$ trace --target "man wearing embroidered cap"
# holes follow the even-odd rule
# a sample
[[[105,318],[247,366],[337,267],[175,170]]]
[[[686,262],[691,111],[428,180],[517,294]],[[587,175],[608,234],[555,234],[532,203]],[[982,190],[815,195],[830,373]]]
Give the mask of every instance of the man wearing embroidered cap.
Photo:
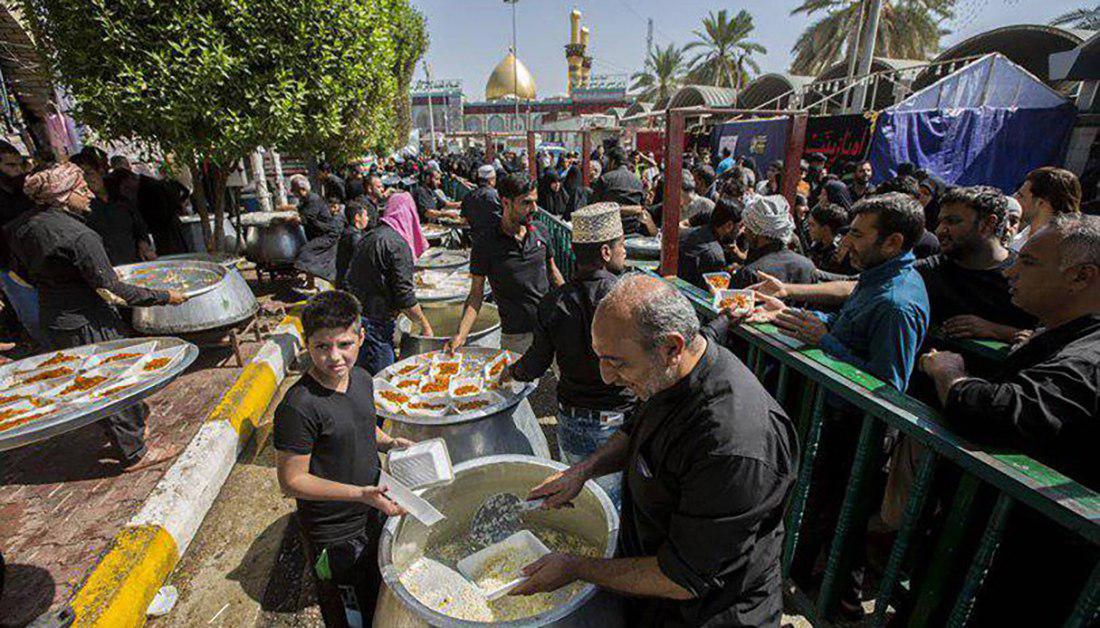
[[[635,400],[629,389],[604,383],[600,375],[599,361],[592,349],[591,326],[596,306],[616,283],[618,274],[624,270],[626,256],[622,224],[617,203],[597,203],[580,209],[572,214],[573,248],[576,259],[576,270],[573,279],[546,295],[538,308],[532,345],[510,370],[511,377],[520,381],[531,381],[543,375],[556,357],[560,372],[558,387],[558,441],[563,461],[573,464],[585,459],[619,430],[625,413],[633,407]],[[620,473],[602,477],[598,480],[618,506],[621,488]]]
[[[758,271],[782,278],[783,283],[812,283],[815,268],[811,260],[791,250],[788,245],[795,231],[788,202],[780,195],[758,196],[743,213],[742,222],[748,245],[748,251],[744,266],[733,277],[731,285],[742,288],[760,281]]]
[[[480,166],[477,170],[477,188],[462,199],[460,213],[470,226],[471,237],[477,237],[486,231],[493,232],[499,223],[502,212],[502,208],[496,186],[497,177],[495,168],[489,164]]]

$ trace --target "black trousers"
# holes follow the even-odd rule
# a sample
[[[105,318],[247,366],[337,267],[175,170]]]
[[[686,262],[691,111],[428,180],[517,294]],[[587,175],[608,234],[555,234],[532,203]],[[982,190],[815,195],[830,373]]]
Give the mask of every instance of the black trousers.
[[[359,610],[365,627],[371,625],[382,577],[378,565],[378,543],[383,522],[380,514],[373,511],[361,533],[351,538],[331,543],[319,543],[311,540],[307,531],[303,525],[302,534],[308,568],[314,580],[319,605],[325,625],[329,628],[344,628],[348,626],[346,608],[355,608]],[[327,552],[331,580],[321,580],[316,571],[317,561],[323,551]]]
[[[62,329],[47,325],[43,330],[51,350],[62,350],[93,343],[119,339],[127,337],[125,325],[117,312],[111,308],[89,314],[87,324],[71,329]],[[121,463],[128,466],[140,460],[146,453],[144,434],[148,409],[145,404],[140,404],[121,411],[98,422],[103,428]]]

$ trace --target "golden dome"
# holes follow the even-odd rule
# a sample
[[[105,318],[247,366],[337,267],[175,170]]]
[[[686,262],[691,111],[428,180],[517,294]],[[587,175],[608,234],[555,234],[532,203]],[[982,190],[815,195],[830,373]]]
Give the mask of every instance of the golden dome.
[[[536,85],[533,77],[522,61],[517,60],[510,51],[507,56],[496,66],[489,78],[485,90],[485,97],[488,102],[507,98],[509,99],[517,97],[522,100],[536,100]]]

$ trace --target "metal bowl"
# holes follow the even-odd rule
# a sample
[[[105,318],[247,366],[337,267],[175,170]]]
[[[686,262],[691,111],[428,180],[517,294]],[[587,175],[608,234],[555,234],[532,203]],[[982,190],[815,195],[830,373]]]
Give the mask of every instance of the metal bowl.
[[[429,249],[417,260],[415,265],[417,269],[431,269],[438,270],[457,269],[468,265],[470,260],[470,252],[467,250],[448,249],[439,247],[433,247]]]
[[[399,317],[397,323],[401,336],[399,346],[402,357],[406,358],[415,355],[443,349],[447,341],[457,332],[464,307],[464,301],[424,302],[420,305],[433,330],[435,336],[425,336],[413,332],[413,323],[403,315]],[[498,309],[495,304],[484,302],[467,338],[466,346],[488,347],[496,349],[500,347],[501,335],[501,323]]]
[[[243,256],[233,253],[203,253],[195,252],[161,256],[156,259],[159,261],[198,261],[218,264],[227,268],[236,268],[246,260]]]
[[[225,268],[219,265],[207,262],[194,261],[190,262],[169,262],[216,269],[222,273],[222,279],[210,290],[200,294],[179,305],[162,305],[132,308],[132,323],[135,330],[145,334],[187,334],[227,327],[248,319],[255,315],[259,307],[258,303],[248,284],[238,270]]]
[[[501,492],[512,492],[522,496],[551,474],[567,469],[565,465],[549,460],[519,455],[501,455],[479,458],[454,466],[455,479],[451,483],[425,489],[421,495],[448,517],[430,528],[410,517],[390,518],[384,527],[379,544],[379,565],[384,583],[374,615],[375,626],[403,626],[480,627],[488,624],[459,620],[442,614],[420,603],[400,582],[399,575],[431,545],[465,534],[476,510],[488,496]],[[526,516],[534,524],[555,528],[578,536],[602,549],[604,558],[612,558],[616,554],[619,519],[616,509],[604,491],[594,481],[589,481],[574,501],[575,508],[541,511]],[[602,628],[615,628],[623,625],[622,599],[585,583],[575,596],[549,611],[519,620],[492,624],[498,626],[598,626]]]
[[[240,216],[242,226],[245,230],[245,247],[247,256],[253,261],[268,268],[286,267],[293,265],[301,249],[307,243],[303,227],[292,219],[299,215],[294,210],[281,212],[254,212]]]
[[[197,346],[177,338],[141,338],[115,340],[64,350],[68,352],[88,350],[91,356],[113,352],[133,346],[155,342],[154,352],[180,348],[183,354],[174,364],[150,376],[141,378],[140,382],[120,395],[96,401],[84,398],[63,402],[59,412],[34,422],[0,433],[0,451],[6,450],[45,440],[100,420],[135,404],[166,386],[186,369],[197,357],[199,352]],[[21,361],[4,365],[5,373],[19,370]]]
[[[415,289],[417,301],[422,304],[426,302],[455,301],[465,300],[469,294],[472,281],[468,270],[460,269],[451,271],[431,269],[416,270],[417,278],[435,285],[445,282],[450,283],[454,280],[453,284],[447,289],[436,287],[431,288],[421,287],[419,280]],[[487,280],[484,285],[484,296],[488,296],[491,292],[490,284]]]
[[[158,260],[142,262],[115,267],[115,271],[121,281],[127,283],[154,290],[173,290],[181,292],[191,298],[210,292],[223,280],[228,271],[223,265],[187,260]]]

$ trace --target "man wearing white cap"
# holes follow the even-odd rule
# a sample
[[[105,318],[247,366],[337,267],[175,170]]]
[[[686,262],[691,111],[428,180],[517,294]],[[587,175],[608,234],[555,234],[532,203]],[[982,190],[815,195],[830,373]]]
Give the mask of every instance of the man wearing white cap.
[[[491,164],[481,165],[477,170],[477,188],[462,199],[460,213],[470,226],[471,236],[475,237],[484,232],[494,230],[499,223],[502,212],[502,208],[496,186],[496,170]]]
[[[622,224],[617,203],[596,203],[572,213],[573,238],[572,247],[576,260],[576,269],[572,280],[548,293],[538,308],[532,345],[510,369],[510,376],[519,381],[532,381],[543,375],[556,358],[559,367],[557,427],[561,459],[568,464],[578,463],[591,455],[620,429],[625,413],[634,408],[635,396],[626,388],[605,383],[600,374],[599,360],[592,349],[591,327],[595,308],[615,284],[625,266],[626,254]],[[621,489],[621,474],[615,473],[597,479],[618,506]]]
[[[790,249],[788,245],[794,233],[794,225],[788,202],[781,195],[757,196],[743,213],[742,223],[748,244],[748,251],[745,264],[733,277],[731,284],[740,288],[759,282],[758,270],[780,279],[785,283],[805,284],[812,283],[815,270],[814,264],[806,257]]]

